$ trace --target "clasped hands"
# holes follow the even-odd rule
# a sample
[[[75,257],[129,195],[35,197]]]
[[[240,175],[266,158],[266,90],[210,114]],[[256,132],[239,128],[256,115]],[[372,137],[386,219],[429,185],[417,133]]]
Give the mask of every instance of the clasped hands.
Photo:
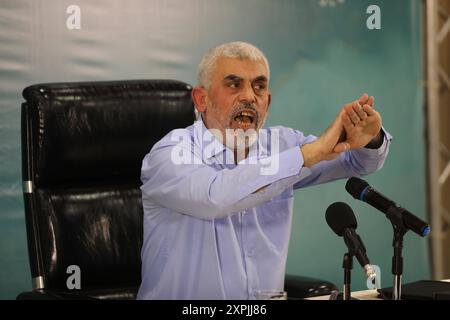
[[[335,120],[319,138],[311,143],[301,146],[301,152],[303,156],[305,167],[309,167],[321,161],[335,159],[342,152],[354,149],[362,148],[378,137],[379,138],[382,121],[380,114],[374,108],[374,97],[364,93],[360,98],[343,106]]]

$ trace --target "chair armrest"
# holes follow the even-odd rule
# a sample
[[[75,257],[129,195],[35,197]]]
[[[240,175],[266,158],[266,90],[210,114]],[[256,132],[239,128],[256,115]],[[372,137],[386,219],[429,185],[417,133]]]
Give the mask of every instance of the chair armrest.
[[[292,275],[285,275],[285,290],[287,293],[288,299],[302,299],[310,297],[325,295],[329,295],[334,290],[338,290],[338,288],[331,282],[319,279],[307,277]]]

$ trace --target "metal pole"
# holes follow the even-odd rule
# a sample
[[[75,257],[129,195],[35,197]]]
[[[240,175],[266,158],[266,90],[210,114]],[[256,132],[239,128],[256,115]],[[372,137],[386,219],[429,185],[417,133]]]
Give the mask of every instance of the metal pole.
[[[432,243],[433,271],[433,275],[435,279],[443,279],[443,259],[442,236],[441,203],[441,191],[439,183],[440,169],[440,133],[439,124],[440,124],[439,113],[439,44],[437,39],[438,35],[438,20],[439,16],[437,0],[426,0],[426,11],[427,23],[426,27],[427,45],[427,92],[428,148],[429,152],[428,159],[429,187],[429,200],[431,215],[432,235],[431,233]]]

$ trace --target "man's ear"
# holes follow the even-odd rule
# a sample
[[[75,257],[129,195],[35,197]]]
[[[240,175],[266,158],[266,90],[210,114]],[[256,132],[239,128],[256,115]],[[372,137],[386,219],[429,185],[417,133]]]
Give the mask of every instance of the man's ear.
[[[267,112],[268,112],[271,102],[272,96],[270,91],[268,94],[268,101]]]
[[[207,92],[205,88],[197,86],[193,88],[191,94],[195,107],[197,111],[202,113],[206,111],[207,101]]]

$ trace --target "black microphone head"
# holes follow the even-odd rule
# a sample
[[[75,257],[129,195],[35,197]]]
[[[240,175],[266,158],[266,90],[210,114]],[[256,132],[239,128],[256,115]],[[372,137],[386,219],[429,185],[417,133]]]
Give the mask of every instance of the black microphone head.
[[[326,211],[326,219],[327,223],[330,227],[338,236],[342,236],[345,229],[350,228],[357,229],[357,223],[356,218],[350,206],[345,203],[341,202],[335,202],[328,207]]]
[[[351,177],[346,183],[345,188],[349,194],[350,193],[355,199],[361,200],[361,194],[363,190],[370,186],[366,181],[356,177]]]

